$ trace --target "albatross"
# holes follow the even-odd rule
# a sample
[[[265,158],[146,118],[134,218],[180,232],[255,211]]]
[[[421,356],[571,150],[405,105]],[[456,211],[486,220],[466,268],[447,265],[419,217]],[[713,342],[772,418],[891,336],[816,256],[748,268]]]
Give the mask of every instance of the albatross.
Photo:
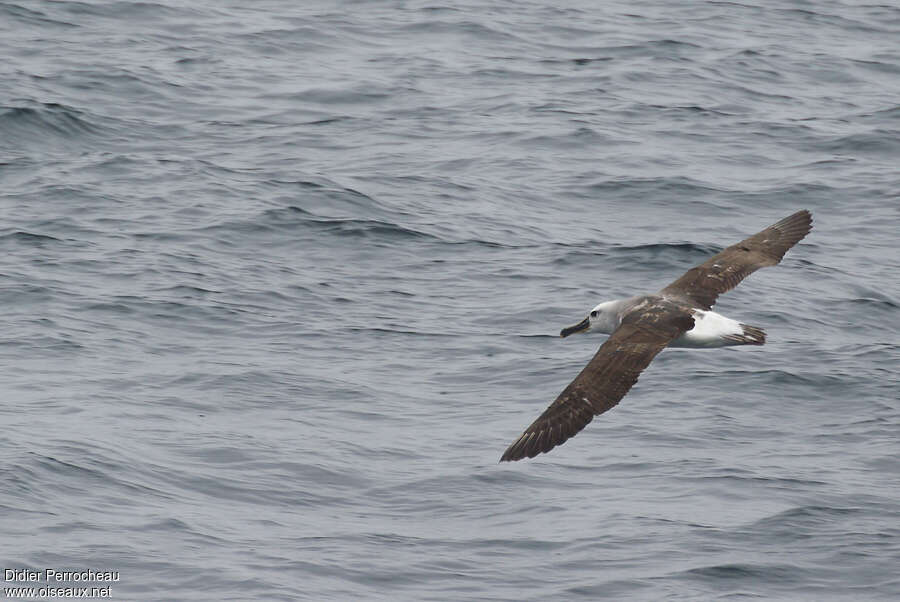
[[[693,268],[657,293],[604,302],[596,305],[581,322],[561,330],[560,337],[592,331],[610,335],[584,368],[556,399],[506,450],[500,461],[515,461],[550,451],[579,432],[598,415],[615,407],[636,382],[640,374],[664,347],[712,348],[741,345],[764,345],[767,333],[761,328],[744,324],[711,311],[719,295],[732,289],[757,269],[778,264],[787,251],[807,235],[812,227],[812,214],[806,210],[801,210],[713,256],[705,262]]]

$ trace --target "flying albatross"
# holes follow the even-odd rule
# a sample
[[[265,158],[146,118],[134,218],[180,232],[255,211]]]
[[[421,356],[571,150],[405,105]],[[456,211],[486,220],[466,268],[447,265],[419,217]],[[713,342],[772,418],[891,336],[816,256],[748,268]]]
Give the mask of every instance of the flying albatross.
[[[587,365],[544,412],[509,446],[499,461],[513,461],[547,452],[581,431],[596,416],[609,410],[619,403],[654,357],[665,347],[708,348],[739,345],[764,345],[766,336],[762,329],[744,324],[711,311],[719,295],[732,289],[757,269],[778,264],[788,250],[807,235],[813,226],[810,211],[802,210],[742,241],[725,249],[694,268],[657,293],[601,303],[595,306],[584,320],[561,331],[561,337],[592,330],[610,335]]]

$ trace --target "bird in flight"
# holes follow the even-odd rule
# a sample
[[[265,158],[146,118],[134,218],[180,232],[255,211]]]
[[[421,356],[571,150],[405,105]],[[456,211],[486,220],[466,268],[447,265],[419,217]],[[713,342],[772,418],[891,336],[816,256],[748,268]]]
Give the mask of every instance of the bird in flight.
[[[595,306],[584,320],[561,331],[561,337],[592,330],[610,335],[587,365],[540,416],[507,448],[500,461],[514,461],[544,453],[563,443],[583,429],[596,416],[609,410],[619,403],[654,357],[665,347],[709,348],[739,345],[763,345],[767,336],[762,329],[744,324],[711,311],[719,295],[732,289],[757,269],[778,264],[788,250],[809,233],[812,227],[812,216],[809,211],[802,210],[727,248],[690,270],[657,293],[601,303]]]

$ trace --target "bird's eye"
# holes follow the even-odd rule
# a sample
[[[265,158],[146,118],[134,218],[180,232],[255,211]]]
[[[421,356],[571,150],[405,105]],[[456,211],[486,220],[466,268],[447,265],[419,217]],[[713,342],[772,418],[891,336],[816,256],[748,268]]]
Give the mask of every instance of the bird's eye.
[[[597,317],[598,313],[600,313],[596,310],[594,310],[590,312],[591,317]]]

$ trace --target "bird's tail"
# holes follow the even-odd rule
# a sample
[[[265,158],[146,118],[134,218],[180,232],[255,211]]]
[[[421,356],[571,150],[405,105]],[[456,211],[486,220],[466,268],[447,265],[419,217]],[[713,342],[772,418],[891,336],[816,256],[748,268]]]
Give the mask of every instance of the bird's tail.
[[[727,335],[723,338],[734,342],[737,344],[762,345],[766,343],[766,334],[763,329],[745,324],[740,324],[743,333],[731,335]]]

